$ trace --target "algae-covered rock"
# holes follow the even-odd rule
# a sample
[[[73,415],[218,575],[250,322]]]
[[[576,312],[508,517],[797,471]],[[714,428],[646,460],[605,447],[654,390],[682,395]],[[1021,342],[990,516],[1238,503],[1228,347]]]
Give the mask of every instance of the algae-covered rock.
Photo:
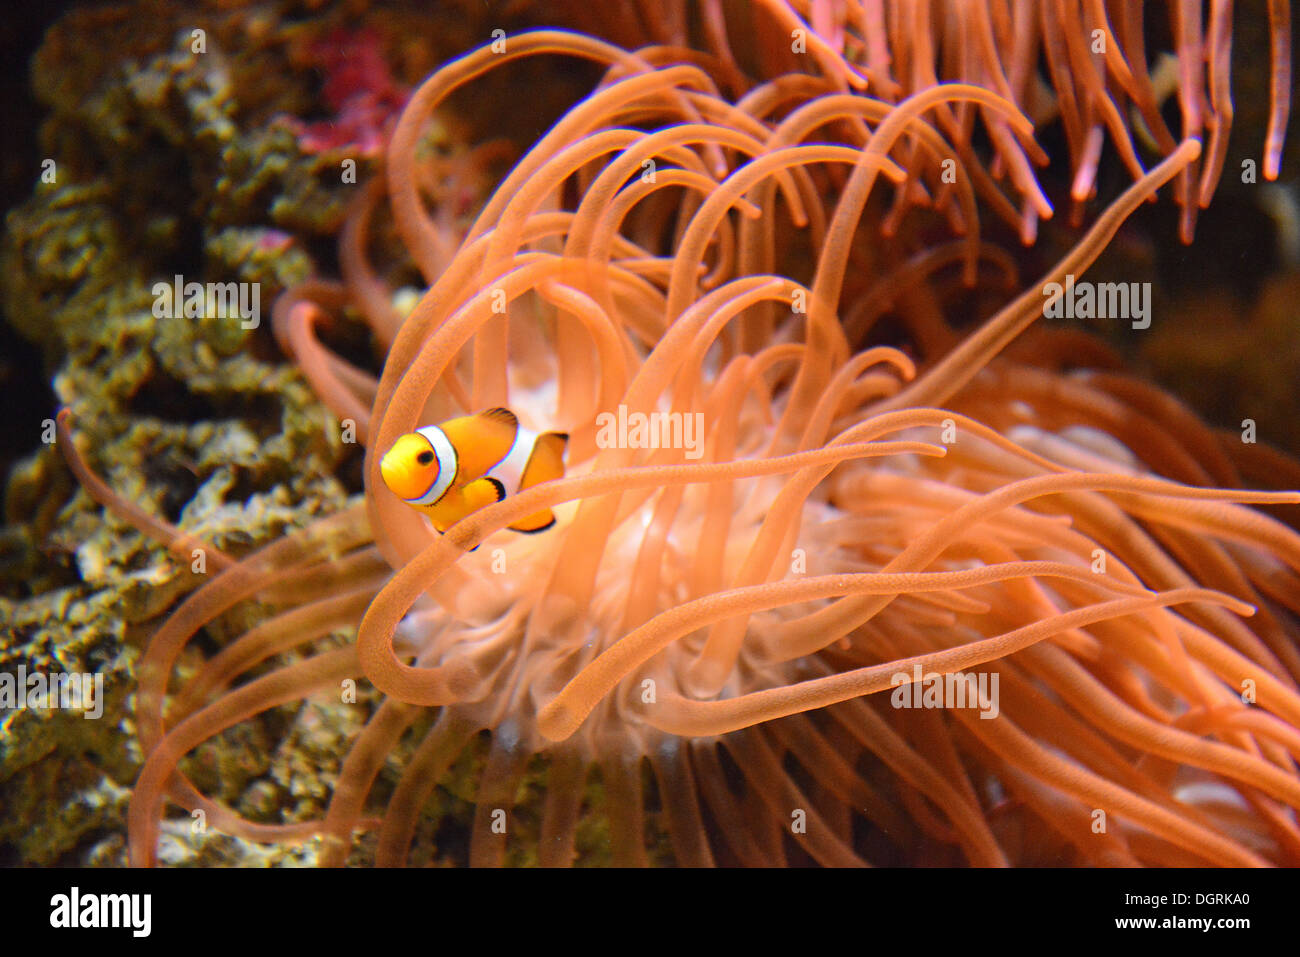
[[[214,6],[203,12],[163,8],[72,11],[51,29],[32,69],[34,89],[51,111],[40,134],[46,163],[30,198],[8,214],[1,256],[5,313],[18,331],[43,349],[59,401],[74,410],[72,428],[82,455],[118,494],[216,547],[239,555],[342,507],[352,493],[334,476],[340,462],[353,451],[303,379],[275,347],[270,331],[270,304],[283,289],[318,272],[307,240],[333,235],[352,190],[337,174],[337,161],[306,154],[276,116],[306,108],[314,81],[287,66],[289,28],[272,12]],[[161,614],[206,578],[75,489],[53,442],[19,464],[7,478],[5,526],[0,533],[0,670],[88,672],[104,677],[104,714],[94,721],[72,712],[19,709],[5,714],[0,732],[0,837],[11,860],[27,863],[125,863],[125,800],[141,761],[130,716],[136,664]],[[199,749],[186,767],[234,804],[249,781],[267,773],[277,742],[254,722]],[[176,277],[199,283],[237,283],[256,291],[260,310],[254,322],[227,315],[186,316],[160,308],[156,286]],[[292,862],[303,852],[177,831],[170,823],[163,850],[175,862]],[[298,773],[329,781],[339,756],[317,749],[327,767],[297,755]],[[276,820],[282,805],[318,814],[321,802],[278,794],[262,811]],[[113,52],[100,58],[70,55],[91,48]]]

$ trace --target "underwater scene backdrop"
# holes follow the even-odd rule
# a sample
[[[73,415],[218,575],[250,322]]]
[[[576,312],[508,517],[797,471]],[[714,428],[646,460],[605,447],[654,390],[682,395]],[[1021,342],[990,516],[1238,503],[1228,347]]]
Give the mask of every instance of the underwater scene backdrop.
[[[56,4],[5,23],[4,233],[0,253],[3,526],[0,530],[0,862],[9,865],[1293,866],[1300,862],[1300,169],[1292,118],[1294,21],[1285,0],[1132,3],[1121,0],[609,0],[602,2],[136,1]]]

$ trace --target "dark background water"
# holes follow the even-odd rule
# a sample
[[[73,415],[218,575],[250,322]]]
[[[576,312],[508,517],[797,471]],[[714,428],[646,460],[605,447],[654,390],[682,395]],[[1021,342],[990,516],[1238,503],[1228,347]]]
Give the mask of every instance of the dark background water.
[[[39,3],[11,3],[0,17],[0,127],[3,131],[4,145],[0,152],[0,208],[6,212],[29,197],[40,168],[36,136],[44,110],[34,99],[29,76],[29,60],[41,43],[46,29],[73,6],[105,6],[108,1],[45,0]],[[0,427],[0,487],[14,461],[30,453],[38,445],[42,420],[54,413],[55,400],[40,350],[18,335],[5,317],[0,317],[0,394],[3,398],[4,423]]]

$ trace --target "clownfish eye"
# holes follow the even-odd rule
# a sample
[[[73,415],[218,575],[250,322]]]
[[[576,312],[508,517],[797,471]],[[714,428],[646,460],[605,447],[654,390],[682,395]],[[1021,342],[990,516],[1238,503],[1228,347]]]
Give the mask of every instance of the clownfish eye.
[[[433,462],[435,457],[432,451],[427,450],[420,453],[417,457],[417,462],[421,465],[427,466]]]

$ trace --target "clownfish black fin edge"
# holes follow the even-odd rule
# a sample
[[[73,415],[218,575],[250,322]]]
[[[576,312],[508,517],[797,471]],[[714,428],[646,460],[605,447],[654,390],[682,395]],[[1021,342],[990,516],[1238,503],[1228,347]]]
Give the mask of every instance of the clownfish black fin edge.
[[[556,523],[556,518],[553,516],[551,520],[547,524],[534,528],[519,528],[515,526],[509,526],[510,530],[525,534],[535,534],[546,531],[553,527]]]
[[[502,407],[494,407],[478,413],[483,417],[500,420],[514,427],[518,427],[518,420],[516,415],[509,409]]]

